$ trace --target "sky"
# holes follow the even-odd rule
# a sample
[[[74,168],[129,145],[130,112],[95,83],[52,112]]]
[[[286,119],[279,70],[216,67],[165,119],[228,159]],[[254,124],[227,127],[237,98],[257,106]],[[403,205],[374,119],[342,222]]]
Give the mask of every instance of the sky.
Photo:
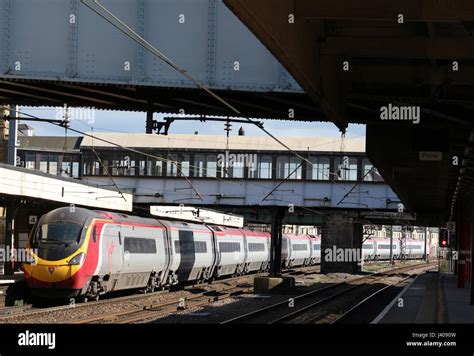
[[[83,110],[71,111],[71,128],[86,132],[112,132],[135,133],[145,132],[145,122],[146,114],[138,112],[95,110],[91,111]],[[338,128],[333,123],[311,122],[297,122],[273,120],[263,120],[265,129],[277,136],[307,136],[340,138],[341,134]],[[203,122],[184,121],[180,122],[174,121],[169,130],[169,134],[192,134],[196,131],[200,134],[225,135],[223,122]],[[42,118],[62,120],[64,110],[60,108],[33,107],[20,107],[20,112]],[[64,136],[64,129],[48,123],[29,122],[24,122],[34,127],[36,136]],[[255,136],[266,135],[258,127],[248,124],[233,123],[231,135],[236,135],[242,125],[246,135]],[[365,125],[351,124],[348,128],[345,138],[365,136]],[[163,116],[157,112],[153,118],[160,120]],[[70,132],[67,136],[77,136],[78,134]]]

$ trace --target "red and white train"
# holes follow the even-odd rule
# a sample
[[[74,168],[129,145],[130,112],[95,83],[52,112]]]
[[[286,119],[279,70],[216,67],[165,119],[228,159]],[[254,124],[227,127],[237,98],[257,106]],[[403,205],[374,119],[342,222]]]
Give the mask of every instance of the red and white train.
[[[24,264],[25,279],[33,295],[50,298],[79,297],[85,299],[94,298],[111,291],[130,289],[141,289],[146,292],[188,281],[208,281],[218,277],[238,275],[268,270],[270,261],[270,234],[245,229],[131,216],[123,214],[77,208],[72,212],[67,208],[59,208],[44,215],[33,230],[29,241],[32,257],[30,262]],[[282,242],[282,262],[284,268],[312,265],[321,262],[321,241],[320,236],[284,234]],[[363,255],[368,259],[386,259],[386,252],[382,242],[375,240],[363,244]],[[372,243],[371,249],[365,247]],[[400,252],[393,252],[400,257]]]

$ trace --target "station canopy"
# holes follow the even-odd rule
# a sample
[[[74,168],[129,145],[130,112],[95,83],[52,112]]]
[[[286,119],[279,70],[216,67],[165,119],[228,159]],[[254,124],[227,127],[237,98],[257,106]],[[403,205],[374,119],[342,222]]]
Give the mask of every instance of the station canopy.
[[[124,211],[131,212],[133,207],[133,195],[126,193],[121,193],[116,190],[106,189],[83,183],[74,179],[59,177],[35,171],[3,164],[0,164],[0,195],[13,196],[24,198],[31,198],[76,205],[91,208]]]

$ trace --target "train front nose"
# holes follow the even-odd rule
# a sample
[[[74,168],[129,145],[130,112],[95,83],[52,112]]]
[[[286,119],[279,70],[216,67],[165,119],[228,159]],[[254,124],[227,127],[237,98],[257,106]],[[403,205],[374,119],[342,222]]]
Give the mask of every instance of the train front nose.
[[[25,268],[26,279],[29,287],[33,294],[33,295],[45,298],[61,298],[72,297],[78,295],[81,289],[80,282],[77,277],[77,270],[78,266],[64,265],[38,264],[34,265],[30,265],[30,268]]]
[[[31,274],[32,279],[44,283],[51,284],[55,284],[63,282],[71,278],[72,276],[72,266],[66,265],[38,264],[32,267]]]

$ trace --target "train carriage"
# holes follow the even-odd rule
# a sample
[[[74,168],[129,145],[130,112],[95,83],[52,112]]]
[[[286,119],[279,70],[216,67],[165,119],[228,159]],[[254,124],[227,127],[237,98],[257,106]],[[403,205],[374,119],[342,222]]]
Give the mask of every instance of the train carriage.
[[[321,262],[321,240],[320,236],[310,235],[308,235],[310,239],[310,245],[311,257],[310,264],[313,265]]]
[[[215,258],[214,246],[212,232],[206,227],[202,225],[184,222],[166,221],[162,221],[168,232],[171,247],[170,251],[171,259],[169,275],[170,284],[176,284],[179,282],[184,282],[198,280],[204,281],[210,279],[213,273],[213,269]]]
[[[245,236],[246,250],[247,251],[245,263],[245,273],[268,270],[269,269],[270,253],[270,234],[262,232],[246,230],[242,230]]]
[[[286,260],[285,266],[288,268],[300,266],[309,264],[311,256],[310,245],[310,238],[306,235],[283,234],[287,236],[288,244],[288,256]]]
[[[240,274],[244,273],[246,256],[245,239],[244,233],[239,229],[220,226],[212,226],[208,227],[213,231],[215,237],[216,253],[216,259],[215,276],[217,277]]]

